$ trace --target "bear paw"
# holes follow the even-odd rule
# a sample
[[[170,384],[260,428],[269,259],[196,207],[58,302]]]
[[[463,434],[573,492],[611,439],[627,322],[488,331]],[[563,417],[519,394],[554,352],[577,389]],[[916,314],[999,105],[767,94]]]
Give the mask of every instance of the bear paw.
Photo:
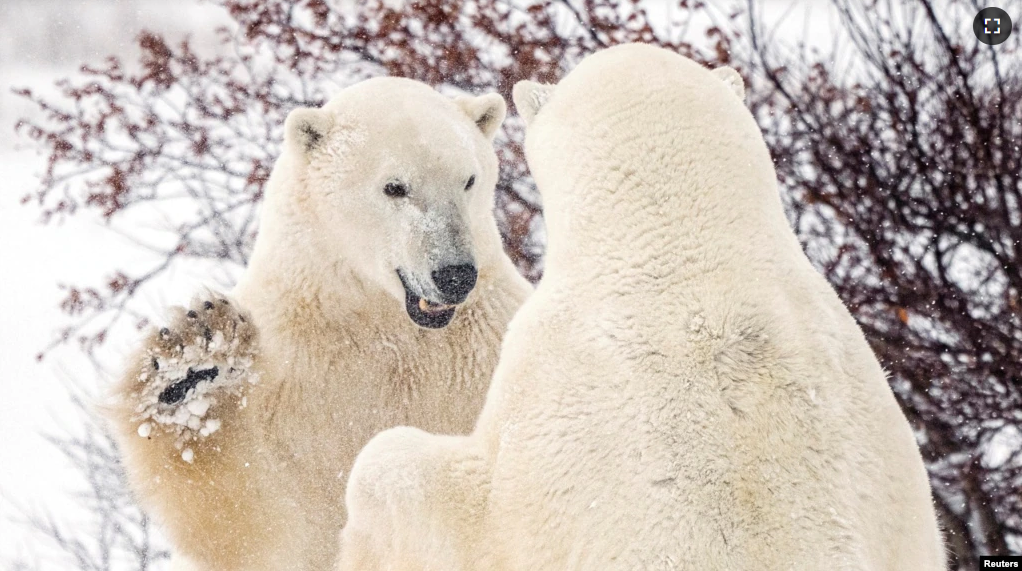
[[[152,332],[144,347],[133,398],[137,404],[134,419],[139,421],[138,435],[145,438],[153,437],[157,431],[175,436],[177,449],[182,449],[182,458],[191,463],[195,453],[185,444],[206,437],[219,430],[221,420],[216,416],[217,403],[235,396],[241,407],[245,405],[244,388],[258,381],[258,375],[252,369],[257,348],[257,332],[250,317],[236,304],[220,296],[210,295],[196,300],[189,309],[177,308],[169,326]]]

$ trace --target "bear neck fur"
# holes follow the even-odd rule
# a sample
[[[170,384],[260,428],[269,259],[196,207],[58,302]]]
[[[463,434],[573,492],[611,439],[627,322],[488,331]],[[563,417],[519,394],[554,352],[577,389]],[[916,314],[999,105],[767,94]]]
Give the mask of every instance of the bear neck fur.
[[[776,273],[800,273],[809,267],[784,215],[772,162],[755,120],[738,97],[721,82],[689,60],[681,71],[674,58],[667,58],[662,70],[636,69],[629,61],[620,62],[621,81],[608,88],[599,67],[607,63],[585,61],[562,81],[527,132],[526,155],[544,200],[548,237],[545,282],[568,281],[574,292],[607,291],[608,282],[627,283],[642,301],[651,292],[677,293],[666,285],[684,283],[686,289],[717,289],[722,281],[734,287],[759,288]]]
[[[683,174],[648,161],[615,164],[612,155],[601,165],[574,165],[541,179],[540,188],[553,190],[544,194],[548,237],[546,282],[568,281],[574,291],[606,291],[607,282],[632,282],[632,290],[645,296],[662,288],[663,284],[685,283],[689,288],[715,288],[722,279],[733,284],[760,288],[755,282],[780,270],[804,269],[805,257],[789,228],[772,177],[773,171],[764,147],[762,164],[744,170],[731,169],[726,180],[718,180],[723,165],[694,160]],[[636,258],[635,251],[650,253]],[[618,150],[629,144],[615,145]]]

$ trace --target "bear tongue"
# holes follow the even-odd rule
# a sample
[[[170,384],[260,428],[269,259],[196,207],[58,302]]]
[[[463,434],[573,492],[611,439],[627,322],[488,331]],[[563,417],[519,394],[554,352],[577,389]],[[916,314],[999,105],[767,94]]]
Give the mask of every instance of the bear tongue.
[[[418,304],[420,310],[426,313],[435,313],[445,311],[455,306],[450,305],[440,304],[435,304],[429,301],[424,298],[420,298]]]

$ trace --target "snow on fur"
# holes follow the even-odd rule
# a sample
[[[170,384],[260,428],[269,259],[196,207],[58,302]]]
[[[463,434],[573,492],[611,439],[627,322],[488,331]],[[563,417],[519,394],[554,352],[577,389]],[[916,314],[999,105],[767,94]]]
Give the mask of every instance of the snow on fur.
[[[182,460],[193,462],[194,452],[186,444],[214,433],[221,427],[221,421],[216,415],[216,405],[229,397],[240,397],[246,386],[258,382],[258,375],[252,369],[255,353],[254,330],[249,321],[227,299],[196,301],[190,310],[178,312],[170,326],[155,332],[144,355],[144,362],[137,376],[138,386],[135,396],[135,418],[139,423],[137,431],[141,438],[151,438],[156,430],[176,434],[175,446],[182,451]]]

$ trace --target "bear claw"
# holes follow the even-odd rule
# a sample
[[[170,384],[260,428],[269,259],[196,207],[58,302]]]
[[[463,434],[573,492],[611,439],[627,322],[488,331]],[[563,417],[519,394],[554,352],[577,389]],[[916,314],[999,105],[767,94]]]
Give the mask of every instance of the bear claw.
[[[176,316],[150,336],[144,348],[142,366],[129,398],[136,402],[134,419],[139,422],[140,433],[155,436],[168,432],[177,435],[176,445],[180,449],[188,442],[205,437],[219,429],[220,421],[217,417],[217,403],[235,396],[238,402],[244,401],[244,388],[259,378],[253,367],[257,346],[257,331],[240,307],[220,296],[194,301],[191,308],[172,310]]]

